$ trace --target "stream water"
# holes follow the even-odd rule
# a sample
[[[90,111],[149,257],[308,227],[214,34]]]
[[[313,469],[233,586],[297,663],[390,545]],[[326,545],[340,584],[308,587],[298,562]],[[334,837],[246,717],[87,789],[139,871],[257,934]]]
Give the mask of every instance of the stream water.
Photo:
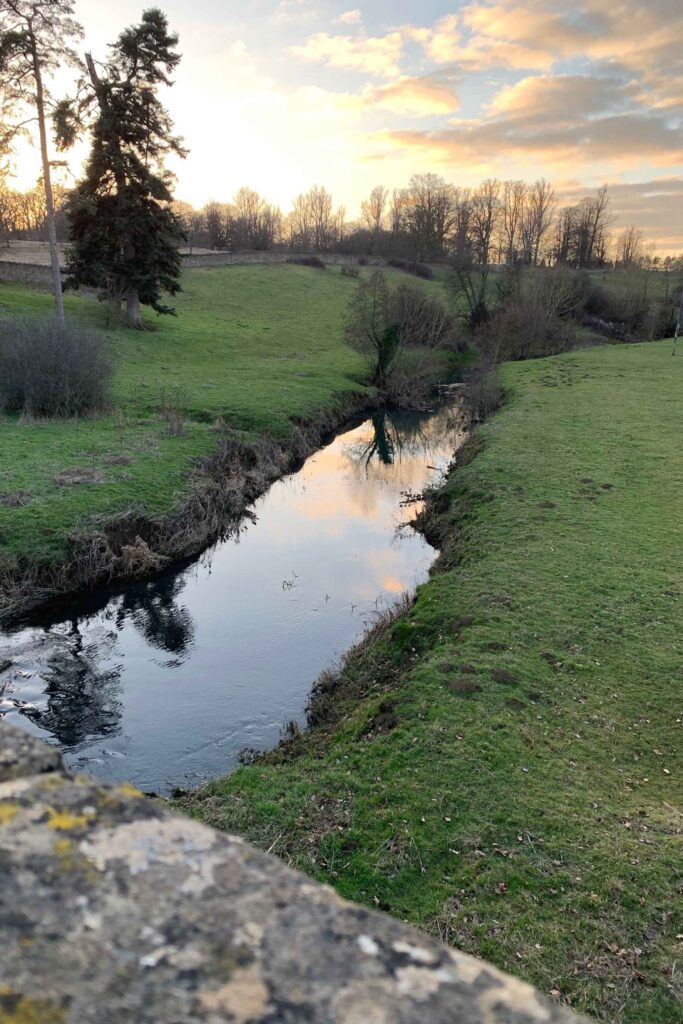
[[[61,747],[68,766],[110,781],[130,780],[144,790],[166,792],[174,786],[191,787],[233,768],[243,747],[263,749],[276,744],[287,721],[303,721],[307,697],[318,674],[357,641],[374,617],[426,578],[434,553],[421,536],[406,525],[416,509],[404,499],[439,477],[462,438],[457,410],[452,404],[425,414],[382,412],[343,434],[308,459],[299,471],[277,482],[252,506],[255,519],[190,565],[146,581],[96,592],[25,621],[0,637],[0,714]]]

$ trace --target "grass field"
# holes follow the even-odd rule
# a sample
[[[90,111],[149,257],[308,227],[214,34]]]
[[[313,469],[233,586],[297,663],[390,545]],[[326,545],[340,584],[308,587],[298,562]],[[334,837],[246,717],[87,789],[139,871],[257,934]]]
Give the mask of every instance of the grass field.
[[[432,507],[430,529],[442,537],[439,570],[419,591],[414,607],[350,659],[338,682],[335,711],[328,724],[180,802],[190,813],[249,838],[332,885],[346,897],[386,910],[489,960],[603,1021],[670,1024],[681,1016],[681,710],[677,703],[683,679],[683,523],[679,514],[683,497],[683,362],[670,356],[670,343],[597,348],[503,368],[507,405],[484,428]]]
[[[63,559],[70,532],[89,525],[97,516],[111,516],[133,507],[152,513],[166,513],[184,492],[191,460],[214,449],[219,441],[211,426],[219,416],[231,427],[255,434],[285,437],[294,417],[306,418],[322,410],[343,407],[350,394],[365,391],[366,366],[361,358],[342,343],[343,321],[355,281],[331,269],[323,273],[296,266],[255,266],[193,270],[183,274],[184,291],[177,297],[178,317],[150,318],[155,330],[142,333],[121,329],[108,331],[117,364],[112,415],[78,421],[23,423],[15,417],[0,417],[0,501],[0,567],[11,567],[21,556],[31,561]],[[0,315],[50,313],[53,302],[48,294],[21,286],[0,285]],[[92,298],[67,297],[67,314],[76,320],[105,329],[107,310]],[[59,487],[54,478],[70,468],[94,471],[101,483]],[[183,436],[170,436],[160,409],[165,405],[179,410],[186,422]],[[125,466],[110,463],[123,454],[132,460]]]
[[[87,527],[99,516],[114,516],[133,507],[154,515],[168,512],[185,493],[191,460],[211,452],[219,442],[213,426],[217,419],[252,436],[286,437],[293,418],[305,419],[325,410],[344,408],[351,394],[366,393],[370,404],[374,394],[364,385],[369,371],[363,359],[343,344],[343,328],[348,302],[357,282],[331,268],[324,272],[288,265],[270,266],[239,266],[185,271],[182,292],[176,297],[177,317],[147,317],[154,330],[142,333],[121,328],[107,330],[107,309],[91,298],[66,296],[67,315],[108,332],[117,367],[111,415],[75,421],[25,423],[16,417],[0,416],[0,571],[23,557],[30,562],[59,561],[67,553],[69,533]],[[51,295],[24,286],[0,285],[0,315],[51,313]],[[54,479],[70,469],[93,470],[100,482],[64,487]],[[170,436],[162,411],[165,406],[178,411],[185,422],[182,436]],[[442,296],[442,286],[436,282],[421,285]],[[394,283],[407,279],[399,272],[388,273]],[[111,463],[122,455],[131,460],[124,466]],[[445,355],[440,364],[445,376],[450,372]]]

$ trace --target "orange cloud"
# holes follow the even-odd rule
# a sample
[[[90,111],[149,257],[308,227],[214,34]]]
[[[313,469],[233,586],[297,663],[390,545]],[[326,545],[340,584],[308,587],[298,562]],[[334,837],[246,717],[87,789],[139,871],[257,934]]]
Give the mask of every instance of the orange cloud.
[[[362,15],[361,10],[355,9],[353,10],[349,10],[341,14],[335,21],[340,24],[360,24],[362,21]]]
[[[460,101],[457,95],[448,83],[429,76],[419,78],[406,77],[372,90],[364,96],[363,105],[368,107],[379,106],[400,113],[405,113],[423,116],[434,114],[449,114],[459,109]]]
[[[332,35],[322,32],[310,36],[304,45],[290,47],[290,51],[293,55],[309,61],[322,63],[334,68],[361,71],[373,76],[391,78],[400,76],[399,62],[402,54],[403,40],[400,32],[394,31],[382,37]]]
[[[498,92],[488,107],[490,114],[532,119],[536,121],[560,123],[575,122],[581,118],[623,106],[635,93],[635,86],[615,78],[586,75],[544,75],[525,77]]]

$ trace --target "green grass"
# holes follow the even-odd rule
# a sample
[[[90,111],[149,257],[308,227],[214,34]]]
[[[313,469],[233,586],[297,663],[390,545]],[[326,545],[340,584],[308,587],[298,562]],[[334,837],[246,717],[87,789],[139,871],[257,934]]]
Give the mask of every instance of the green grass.
[[[683,561],[683,463],[681,459],[683,363],[670,357],[670,342],[596,349],[504,367],[508,404],[478,434],[478,454],[453,474],[435,506],[443,541],[439,572],[419,590],[414,608],[352,660],[343,674],[336,721],[181,801],[190,812],[276,852],[351,899],[387,910],[534,983],[597,1018],[634,1024],[669,1024],[681,1014],[681,834],[680,691],[683,678]],[[389,732],[371,730],[378,708],[388,701],[396,720]],[[465,695],[448,685],[463,677],[481,688]]]
[[[24,492],[28,504],[19,509],[0,505],[0,564],[11,565],[20,555],[34,561],[64,557],[68,534],[102,515],[110,516],[134,506],[156,514],[168,511],[184,492],[191,459],[208,453],[218,442],[211,423],[221,415],[230,426],[250,432],[286,436],[292,416],[304,417],[343,401],[352,392],[362,391],[365,368],[361,359],[342,344],[342,322],[354,283],[343,275],[290,266],[217,268],[188,271],[183,278],[184,291],[177,298],[178,318],[151,318],[156,330],[142,333],[121,329],[109,331],[118,367],[114,390],[115,415],[73,422],[24,424],[12,417],[0,417],[0,493]],[[1,285],[0,314],[51,312],[50,295],[21,286]],[[67,297],[68,316],[100,328],[106,325],[106,309],[91,298]],[[95,466],[106,478],[102,484],[60,488],[53,478],[64,469]],[[159,409],[164,401],[179,404],[188,422],[185,437],[169,437]],[[121,453],[134,458],[129,466],[111,466],[104,460]]]
[[[22,494],[26,504],[19,509],[0,504],[0,568],[14,565],[19,557],[38,562],[63,559],[68,549],[68,535],[91,524],[100,516],[113,516],[132,507],[159,515],[169,511],[185,492],[190,461],[211,451],[219,441],[211,426],[219,416],[234,429],[285,438],[294,418],[306,418],[331,407],[343,409],[351,394],[367,392],[367,367],[363,359],[343,344],[343,324],[355,281],[331,268],[324,272],[282,264],[276,267],[242,266],[185,271],[182,293],[176,297],[177,318],[147,318],[154,331],[108,330],[117,366],[112,415],[78,421],[23,423],[15,417],[0,416],[0,494]],[[49,294],[20,286],[0,285],[0,314],[49,314],[53,304]],[[106,330],[106,309],[93,299],[70,296],[66,298],[67,315],[80,322]],[[55,475],[72,468],[96,469],[104,482],[64,488],[55,483]],[[185,436],[170,437],[160,411],[163,404],[178,406],[187,422]],[[122,454],[133,458],[128,466],[111,466],[106,460]],[[444,356],[441,367],[445,376],[450,371]],[[403,280],[404,274],[390,273],[393,281]],[[440,285],[424,285],[441,293]]]

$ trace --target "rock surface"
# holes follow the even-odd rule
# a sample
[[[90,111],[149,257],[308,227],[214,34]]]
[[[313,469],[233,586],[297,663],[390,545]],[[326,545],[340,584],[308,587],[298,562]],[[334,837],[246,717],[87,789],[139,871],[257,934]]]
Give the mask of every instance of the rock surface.
[[[0,721],[0,1024],[224,1024],[541,1024],[577,1024],[579,1018],[546,1000],[534,989],[469,956],[447,949],[388,917],[342,901],[332,890],[317,884],[243,842],[171,813],[162,805],[151,802],[129,785],[103,786],[87,778],[66,776],[56,751]]]

